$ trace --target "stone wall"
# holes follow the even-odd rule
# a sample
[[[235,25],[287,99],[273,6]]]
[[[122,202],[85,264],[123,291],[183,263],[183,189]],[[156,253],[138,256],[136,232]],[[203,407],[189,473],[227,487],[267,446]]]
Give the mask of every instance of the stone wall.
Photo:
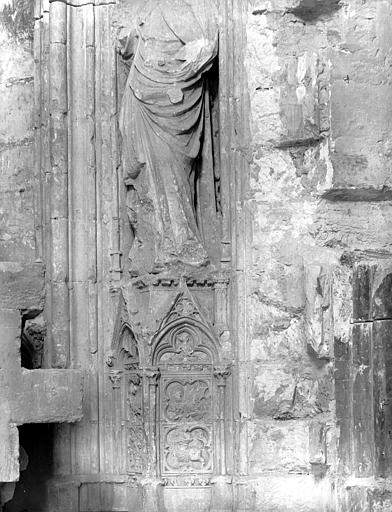
[[[222,186],[223,203],[231,193],[232,216],[225,220],[224,232],[232,230],[237,238],[232,319],[239,334],[235,370],[239,385],[233,404],[236,427],[235,482],[237,510],[272,512],[387,511],[391,506],[391,492],[386,478],[390,474],[389,397],[389,283],[392,235],[391,140],[390,135],[392,8],[387,0],[246,0],[232,2],[226,51],[229,58],[237,51],[234,73],[240,74],[243,54],[247,89],[221,74],[221,88],[227,83],[233,97],[221,99],[233,109],[220,113],[232,129],[222,125],[222,147],[234,152],[230,164],[236,175]],[[52,27],[69,31],[66,39],[54,30],[49,59],[48,8],[36,11],[36,27],[43,21],[36,43],[44,72],[34,81],[32,0],[0,1],[0,85],[3,108],[0,115],[0,308],[32,318],[43,309],[42,212],[53,234],[45,241],[52,255],[48,284],[54,292],[48,312],[58,345],[48,347],[47,364],[60,367],[70,364],[90,369],[83,421],[78,427],[54,428],[56,485],[52,485],[53,495],[71,511],[80,498],[81,510],[102,510],[103,503],[121,510],[128,504],[123,446],[116,441],[121,438],[121,423],[111,400],[110,382],[102,378],[105,357],[110,347],[115,315],[112,282],[118,279],[120,257],[117,196],[115,119],[118,113],[115,95],[116,68],[112,25],[123,10],[112,10],[101,2],[53,2],[51,9],[62,23]],[[49,133],[47,88],[54,83],[53,130]],[[39,124],[34,117],[36,99],[47,122],[39,138],[33,135]],[[39,188],[46,183],[48,196],[56,198],[44,213]],[[70,77],[69,98],[55,97],[62,89],[63,72]],[[38,140],[44,150],[42,170],[33,142]],[[45,57],[52,65],[51,83],[47,80]],[[229,118],[241,102],[242,116]],[[222,171],[231,158],[222,153]],[[62,299],[72,310],[67,320]],[[53,161],[46,143],[52,137]],[[70,276],[67,258],[70,249],[72,266]],[[65,172],[70,161],[70,184]],[[53,171],[52,181],[42,179]],[[241,10],[245,24],[241,34]],[[69,197],[72,207],[66,219]]]
[[[39,182],[35,165],[34,135],[36,123],[35,117],[33,39],[34,15],[32,2],[24,0],[0,2],[0,86],[1,102],[0,125],[0,287],[0,307],[21,310],[39,310],[42,306],[42,292],[43,281],[42,266],[39,260],[39,250],[37,242],[40,221],[39,192]]]
[[[35,188],[34,153],[34,73],[33,50],[33,7],[32,2],[12,1],[3,5],[0,21],[0,43],[1,47],[0,80],[2,103],[2,111],[0,119],[1,180],[1,250],[1,260],[30,262],[35,260],[34,199]]]
[[[366,463],[372,464],[372,430],[373,384],[359,383],[353,404],[343,390],[353,383],[341,372],[341,347],[350,347],[363,356],[355,358],[363,373],[369,370],[369,359],[364,358],[360,341],[351,335],[352,301],[360,292],[351,288],[358,278],[353,279],[352,264],[365,258],[387,259],[391,256],[390,119],[391,5],[386,1],[253,0],[249,4],[247,23],[247,48],[246,67],[249,87],[251,144],[249,154],[251,165],[246,203],[253,228],[249,245],[248,288],[249,357],[253,404],[249,432],[249,470],[254,483],[256,505],[265,511],[318,510],[340,510],[346,484],[340,480],[343,473],[359,477],[351,486],[367,487],[362,477],[374,477],[374,471],[366,469]],[[361,461],[344,466],[342,450],[359,445]],[[336,481],[342,494],[335,497],[332,484]],[[361,497],[357,503],[358,510],[368,510]],[[334,353],[334,338],[340,352]],[[347,419],[354,407],[354,419]],[[338,381],[335,398],[334,378]],[[347,507],[354,506],[348,497]]]
[[[14,496],[15,484],[12,480],[18,479],[19,471],[29,468],[23,475],[34,482],[30,489],[37,488],[37,466],[48,438],[45,434],[41,437],[36,434],[43,431],[37,425],[34,432],[28,439],[22,435],[21,441],[30,451],[30,466],[20,456],[17,427],[7,425],[11,414],[5,393],[6,387],[12,385],[8,375],[20,372],[20,337],[24,325],[34,322],[44,324],[41,314],[43,307],[44,270],[40,257],[39,238],[40,230],[39,179],[35,156],[35,133],[38,121],[35,115],[34,60],[33,53],[34,3],[29,0],[5,0],[0,3],[0,190],[0,330],[1,346],[0,369],[2,388],[0,399],[2,413],[0,443],[2,447],[0,467],[1,480],[8,483],[0,483],[0,508]],[[41,465],[39,472],[46,477],[50,471],[48,466]],[[42,499],[42,489],[31,497],[31,502]],[[31,434],[30,425],[26,425],[25,432]],[[30,449],[29,444],[35,446],[35,454]],[[12,389],[14,397],[18,390]],[[22,348],[22,362],[25,360]]]

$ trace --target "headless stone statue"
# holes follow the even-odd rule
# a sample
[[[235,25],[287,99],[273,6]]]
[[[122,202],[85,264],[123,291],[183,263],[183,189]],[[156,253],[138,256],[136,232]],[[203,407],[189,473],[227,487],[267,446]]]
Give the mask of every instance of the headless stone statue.
[[[149,0],[139,12],[135,29],[131,33],[123,53],[125,59],[134,56],[123,98],[120,120],[120,127],[123,140],[123,166],[125,182],[128,188],[128,214],[135,238],[130,252],[131,267],[139,273],[163,270],[173,265],[181,264],[199,267],[208,264],[209,260],[203,237],[203,223],[211,222],[206,212],[215,201],[215,197],[210,118],[210,106],[207,75],[217,54],[218,32],[215,7],[211,0]]]

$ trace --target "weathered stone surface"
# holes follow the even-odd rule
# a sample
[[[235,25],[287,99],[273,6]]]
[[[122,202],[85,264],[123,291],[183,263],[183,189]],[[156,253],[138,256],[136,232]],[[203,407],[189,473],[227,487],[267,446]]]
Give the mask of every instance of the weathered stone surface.
[[[262,510],[266,512],[292,512],[296,511],[307,512],[326,512],[334,509],[334,504],[331,498],[331,490],[327,481],[323,480],[316,482],[311,475],[291,475],[289,476],[280,474],[274,475],[269,474],[258,477],[255,481],[251,482],[252,487],[255,491],[254,506],[248,510]]]
[[[385,108],[388,103],[388,75],[384,63],[390,61],[390,6],[388,2],[288,1],[260,1],[251,1],[248,9],[246,66],[250,100],[250,141],[248,152],[251,167],[247,200],[252,227],[248,274],[248,301],[247,314],[253,387],[253,412],[257,422],[270,417],[299,418],[322,415],[333,425],[327,443],[331,450],[337,441],[337,457],[329,460],[339,475],[373,475],[375,458],[373,435],[389,411],[385,396],[384,350],[372,352],[372,330],[378,330],[378,338],[388,329],[369,325],[373,319],[390,319],[389,269],[391,250],[391,209],[388,170],[389,122]],[[331,379],[328,368],[333,372],[334,380],[321,408],[318,393],[324,380]],[[263,436],[255,429],[251,446],[264,446]],[[329,474],[325,465],[320,481],[327,485]],[[362,494],[356,506],[370,507]],[[267,501],[259,508],[276,509]],[[312,365],[323,370],[303,372]],[[370,91],[374,92],[373,102],[366,101]],[[276,510],[286,510],[283,504],[277,503]],[[342,510],[351,510],[346,503]],[[295,380],[305,374],[305,380]],[[299,504],[292,510],[302,510]]]
[[[352,391],[352,380],[351,376],[352,368],[351,345],[348,340],[343,341],[337,336],[334,343],[335,365],[334,371],[335,389],[335,402],[337,434],[337,439],[339,454],[338,466],[339,470],[342,475],[348,475],[351,473],[352,463],[352,409],[353,402]]]
[[[390,140],[387,134],[390,121],[386,113],[385,106],[390,102],[389,77],[384,63],[390,59],[390,47],[391,39],[389,27],[392,19],[391,5],[386,1],[362,3],[358,1],[351,7],[355,9],[355,19],[351,17],[349,9],[342,8],[339,12],[340,24],[345,29],[336,31],[334,35],[335,41],[330,52],[332,84],[331,91],[331,125],[334,143],[334,150],[331,156],[334,169],[334,188],[361,189],[373,188],[382,192],[384,186],[390,187],[390,179],[388,170],[390,163]],[[371,91],[372,103],[368,104],[369,91]]]
[[[42,310],[44,301],[44,269],[42,264],[38,264],[27,265],[22,263],[14,262],[0,261],[0,286],[1,290],[0,299],[0,307],[9,309],[32,310]]]
[[[374,272],[374,268],[368,264],[361,264],[355,267],[353,278],[353,288],[352,292],[353,308],[353,321],[358,322],[370,320],[372,317],[372,310],[371,296]]]
[[[328,268],[324,268],[318,265],[307,264],[305,268],[305,290],[306,295],[305,318],[307,330],[307,342],[309,350],[319,359],[326,358],[330,358],[332,353],[331,349],[333,334],[333,297],[332,293],[333,287],[333,278],[332,269]]]
[[[391,498],[392,490],[388,482],[380,482],[375,484],[368,482],[361,482],[358,478],[358,480],[347,486],[347,494],[345,502],[346,509],[355,512],[360,512],[364,510],[371,512],[390,512],[392,505],[392,500]]]
[[[391,227],[390,220],[391,204],[387,202],[376,203],[372,202],[337,202],[321,201],[317,206],[313,224],[311,228],[311,233],[318,244],[340,251],[348,251],[352,250],[375,252],[386,256],[391,253],[391,239],[390,235]]]
[[[334,14],[338,10],[342,7],[341,0],[300,0],[296,2],[294,6],[289,8],[288,11],[294,14],[301,19],[306,22],[314,22],[324,17],[328,17]]]
[[[301,371],[297,368],[293,368],[292,373],[283,370],[278,364],[273,365],[263,365],[255,367],[255,394],[254,413],[257,417],[272,418],[283,420],[311,417],[329,410],[329,403],[331,399],[332,386],[330,384],[330,376],[327,370],[323,378],[322,373],[313,372],[309,369]]]
[[[8,400],[14,402],[11,413],[11,421],[17,424],[28,423],[43,423],[74,422],[80,420],[82,416],[82,379],[80,370],[25,370],[21,372],[20,383],[15,381],[7,382],[10,377],[9,373],[2,370],[0,377],[4,394],[8,394]]]
[[[34,19],[34,3],[30,2],[27,0],[16,0],[15,2],[11,2],[5,0],[2,5],[1,23],[11,37],[20,42],[32,41],[33,37]]]
[[[295,473],[307,473],[310,469],[309,434],[309,424],[304,422],[287,421],[283,422],[262,422],[258,421],[255,425],[252,433],[251,446],[249,456],[250,468],[252,473],[261,473],[267,471],[279,471]]]
[[[371,365],[372,343],[372,328],[371,324],[354,324],[353,330],[353,411],[354,465],[356,476],[371,476],[374,471],[374,432],[372,402],[372,374]]]
[[[11,261],[28,261],[35,256],[34,240],[35,236],[34,214],[33,207],[36,182],[34,167],[33,127],[34,86],[33,75],[33,58],[31,50],[32,39],[33,3],[19,0],[14,2],[7,2],[0,6],[0,48],[2,57],[0,61],[0,92],[2,99],[2,106],[0,118],[0,164],[2,171],[0,178],[0,239],[1,243],[0,260]]]
[[[373,270],[374,276],[371,285],[371,317],[375,320],[388,320],[392,318],[392,299],[390,291],[392,282],[392,271],[391,262],[387,260],[384,262],[380,261],[375,264],[371,262],[369,263],[370,271]]]
[[[392,469],[392,447],[390,441],[390,437],[392,430],[391,376],[392,362],[392,348],[391,344],[392,326],[392,321],[377,321],[373,323],[373,389],[374,410],[375,454],[375,463],[378,476],[390,477]]]

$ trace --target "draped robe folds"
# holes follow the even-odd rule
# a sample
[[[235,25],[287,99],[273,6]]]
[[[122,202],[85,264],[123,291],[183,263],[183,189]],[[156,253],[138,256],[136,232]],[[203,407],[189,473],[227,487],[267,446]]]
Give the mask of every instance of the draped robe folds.
[[[123,142],[123,168],[126,183],[132,200],[128,201],[135,237],[130,253],[132,266],[147,271],[149,266],[162,267],[178,262],[194,266],[200,266],[208,263],[208,255],[203,240],[202,227],[199,214],[204,205],[215,203],[214,173],[212,161],[212,148],[210,118],[210,106],[207,74],[217,54],[218,32],[215,7],[211,0],[149,0],[140,12],[137,21],[134,56],[124,93],[120,119],[120,126]],[[203,183],[205,197],[197,197],[198,181]]]

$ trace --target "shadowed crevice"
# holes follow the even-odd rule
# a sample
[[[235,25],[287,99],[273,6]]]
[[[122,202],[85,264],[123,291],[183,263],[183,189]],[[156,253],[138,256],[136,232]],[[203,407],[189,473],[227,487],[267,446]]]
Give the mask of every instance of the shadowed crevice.
[[[327,191],[322,197],[330,201],[355,202],[373,202],[392,201],[392,189],[385,186],[380,189],[372,188],[374,187],[364,188],[338,188]]]
[[[301,0],[297,6],[286,11],[289,12],[306,22],[314,22],[323,17],[328,17],[333,15],[342,7],[341,0]]]

